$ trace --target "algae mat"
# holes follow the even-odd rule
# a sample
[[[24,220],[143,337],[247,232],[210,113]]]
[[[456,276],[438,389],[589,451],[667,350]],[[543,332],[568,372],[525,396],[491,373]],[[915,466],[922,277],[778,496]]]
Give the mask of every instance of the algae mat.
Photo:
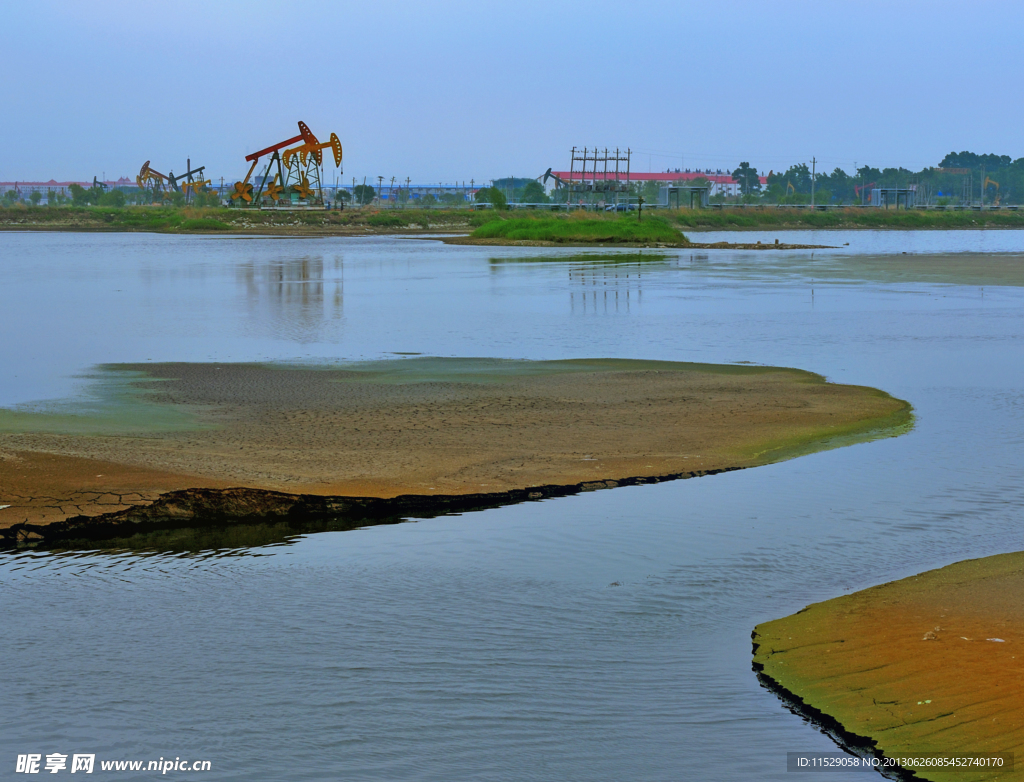
[[[873,388],[828,383],[820,376],[794,369],[603,359],[535,362],[463,358],[415,358],[327,367],[250,364],[159,364],[107,366],[95,375],[97,386],[88,404],[0,411],[0,505],[0,528],[102,513],[153,500],[159,493],[188,488],[243,487],[330,496],[368,497],[491,494],[532,487],[692,474],[751,466],[902,431],[911,421],[910,405]]]
[[[920,778],[942,780],[1023,779],[1024,771],[1024,655],[1019,644],[1024,642],[1024,551],[963,562],[810,606],[793,616],[761,624],[754,630],[754,663],[769,680],[803,702],[797,708],[827,724],[834,720],[853,738],[864,737],[889,758],[937,755],[1014,753],[1013,771],[914,771]]]

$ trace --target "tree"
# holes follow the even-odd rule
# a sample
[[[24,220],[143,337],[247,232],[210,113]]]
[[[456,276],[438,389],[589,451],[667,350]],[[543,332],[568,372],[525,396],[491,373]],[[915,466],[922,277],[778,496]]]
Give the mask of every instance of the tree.
[[[666,183],[656,180],[647,180],[639,191],[639,193],[647,204],[654,204],[658,203],[660,195],[660,188]]]
[[[42,194],[38,190],[34,190],[30,196],[30,200],[32,204],[38,206],[38,205],[42,198]]]
[[[126,197],[123,191],[115,188],[106,192],[99,196],[96,200],[97,205],[120,208],[124,206],[126,201]]]
[[[372,203],[376,196],[376,191],[372,186],[363,184],[361,185],[356,185],[353,190],[353,194],[356,204],[360,205],[360,206]]]
[[[939,163],[939,167],[959,168],[958,167],[977,169],[984,165],[990,171],[1011,166],[1011,158],[1005,155],[985,154],[978,154],[965,151],[959,153],[951,152]]]
[[[166,192],[163,196],[165,200],[169,202],[171,206],[180,207],[184,206],[185,202],[185,195],[179,190],[175,189]]]
[[[507,209],[507,200],[504,193],[498,188],[493,187],[482,188],[477,192],[476,197],[477,202],[492,204],[495,209],[502,210]]]
[[[546,204],[552,200],[548,198],[548,194],[544,189],[544,185],[539,182],[535,179],[530,179],[522,189],[519,199],[523,204]]]
[[[760,178],[756,169],[751,167],[749,162],[741,162],[738,168],[733,171],[731,175],[734,181],[740,184],[742,195],[749,195],[760,192],[761,188]]]
[[[71,183],[69,186],[72,202],[74,206],[84,206],[90,204],[90,190],[87,190],[76,183]]]
[[[811,173],[809,167],[805,164],[798,164],[790,167],[783,176],[785,184],[791,183],[797,193],[810,193],[811,185]]]
[[[840,168],[836,167],[831,175],[823,175],[819,176],[816,187],[824,191],[831,191],[832,196],[841,202],[851,202],[855,199],[854,185],[856,181]]]
[[[535,180],[530,180],[522,190],[521,199],[522,203],[548,203],[550,199],[548,197],[543,186]]]
[[[3,195],[3,201],[5,205],[9,206],[13,204],[19,200],[18,192],[12,189],[6,191]]]
[[[192,205],[198,207],[217,207],[221,206],[221,198],[217,192],[210,190],[204,190],[194,194],[192,198]]]
[[[144,205],[155,204],[159,202],[161,196],[152,189],[146,188],[136,191],[133,197],[133,201],[138,204]]]

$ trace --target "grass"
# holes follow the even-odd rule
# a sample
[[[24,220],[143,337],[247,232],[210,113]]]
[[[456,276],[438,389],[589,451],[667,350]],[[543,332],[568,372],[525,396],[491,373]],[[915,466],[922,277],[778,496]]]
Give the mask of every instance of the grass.
[[[400,214],[388,213],[375,213],[366,218],[366,224],[378,227],[405,227],[407,223]]]
[[[205,230],[226,231],[231,230],[231,226],[223,222],[208,218],[192,218],[183,220],[176,226],[182,230]]]
[[[87,231],[91,230],[169,232],[238,231],[301,232],[308,230],[409,229],[466,230],[480,223],[480,215],[464,210],[424,210],[420,209],[280,211],[235,208],[148,206],[107,207],[39,206],[16,205],[8,208],[0,208],[0,228]]]
[[[1024,228],[1024,211],[939,211],[860,208],[831,209],[826,211],[784,208],[763,207],[759,208],[684,209],[661,213],[670,215],[673,221],[684,228],[714,230],[761,229],[765,228],[818,229],[862,228],[917,230],[991,227]]]
[[[659,217],[650,216],[642,221],[632,214],[604,216],[579,212],[568,216],[517,217],[505,219],[494,217],[473,231],[471,239],[500,239],[516,241],[539,241],[559,243],[591,243],[614,244],[680,243],[687,242],[686,237],[666,220]]]

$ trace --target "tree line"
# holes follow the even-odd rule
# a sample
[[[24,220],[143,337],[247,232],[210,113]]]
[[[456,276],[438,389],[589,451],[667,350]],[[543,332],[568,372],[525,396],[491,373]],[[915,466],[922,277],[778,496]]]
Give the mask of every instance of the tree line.
[[[910,188],[916,190],[916,203],[957,204],[968,199],[975,202],[983,196],[986,204],[1018,204],[1024,202],[1024,158],[1012,159],[1009,155],[979,154],[965,151],[948,153],[936,166],[915,171],[901,167],[877,168],[869,165],[859,166],[852,175],[837,166],[832,172],[813,172],[814,200],[815,204],[860,204],[868,202],[871,188]],[[784,171],[769,172],[764,186],[749,162],[743,162],[730,174],[741,186],[741,201],[773,203],[810,203],[812,189],[812,169],[807,163],[794,164]]]

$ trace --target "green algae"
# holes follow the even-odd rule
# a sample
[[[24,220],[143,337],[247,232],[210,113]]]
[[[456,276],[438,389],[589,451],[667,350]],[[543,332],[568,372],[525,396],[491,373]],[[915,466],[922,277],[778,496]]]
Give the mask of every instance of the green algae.
[[[120,367],[116,365],[102,365],[78,378],[85,381],[82,393],[76,397],[18,405],[11,408],[0,408],[0,433],[40,433],[90,435],[150,434],[207,428],[198,419],[196,410],[188,406],[167,404],[159,398],[159,384],[166,381],[151,376],[141,369]]]
[[[211,428],[212,424],[204,420],[202,407],[173,402],[162,390],[162,385],[190,372],[225,366],[274,372],[309,371],[329,373],[331,382],[389,385],[440,384],[501,384],[523,379],[560,375],[614,372],[690,372],[754,378],[770,374],[787,374],[796,382],[826,385],[826,378],[804,370],[746,364],[716,364],[609,358],[598,358],[539,361],[469,357],[418,356],[364,362],[305,364],[279,363],[215,364],[195,363],[109,364],[81,377],[87,381],[83,394],[75,398],[0,409],[0,434],[35,433],[82,435],[146,435]],[[772,463],[814,452],[901,434],[914,426],[911,405],[898,399],[901,408],[881,418],[807,432],[792,437],[754,444],[735,453],[738,463],[749,466]],[[864,392],[892,400],[884,391],[863,388]]]

